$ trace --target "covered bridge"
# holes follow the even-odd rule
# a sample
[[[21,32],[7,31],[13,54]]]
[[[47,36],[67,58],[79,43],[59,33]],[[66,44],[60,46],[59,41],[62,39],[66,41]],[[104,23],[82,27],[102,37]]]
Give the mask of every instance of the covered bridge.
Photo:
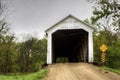
[[[47,64],[49,64],[56,63],[56,59],[59,57],[67,57],[69,62],[93,62],[93,34],[94,28],[89,25],[83,22],[77,18],[71,15],[70,15],[66,17],[51,27],[49,28],[45,31],[47,35],[48,40],[47,47]]]

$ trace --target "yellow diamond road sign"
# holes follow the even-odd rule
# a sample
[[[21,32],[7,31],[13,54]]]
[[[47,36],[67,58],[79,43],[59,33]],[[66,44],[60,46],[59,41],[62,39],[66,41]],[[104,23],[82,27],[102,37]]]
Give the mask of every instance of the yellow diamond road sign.
[[[104,44],[100,46],[100,50],[103,52],[105,52],[107,50],[107,46]]]

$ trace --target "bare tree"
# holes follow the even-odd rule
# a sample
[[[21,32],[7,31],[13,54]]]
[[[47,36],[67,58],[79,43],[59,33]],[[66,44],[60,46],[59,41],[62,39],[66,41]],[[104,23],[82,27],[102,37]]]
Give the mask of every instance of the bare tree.
[[[8,7],[11,1],[12,0],[8,1],[4,0],[4,4],[2,0],[0,0],[0,37],[1,35],[1,34],[7,32],[9,30],[8,25],[8,23],[6,21],[6,16],[8,15],[6,15]]]

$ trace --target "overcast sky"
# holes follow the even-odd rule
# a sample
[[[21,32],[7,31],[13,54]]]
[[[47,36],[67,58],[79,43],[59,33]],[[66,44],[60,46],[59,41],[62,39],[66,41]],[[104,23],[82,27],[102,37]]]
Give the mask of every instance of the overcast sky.
[[[12,14],[9,15],[8,20],[10,22],[11,26],[10,26],[12,31],[17,35],[15,36],[21,36],[21,34],[26,33],[32,34],[33,33],[37,33],[39,38],[43,36],[46,29],[50,27],[57,22],[70,14],[71,14],[76,17],[82,20],[87,19],[85,18],[90,18],[90,17],[92,14],[92,5],[84,0],[12,0],[12,3],[11,3],[9,8],[12,13]]]

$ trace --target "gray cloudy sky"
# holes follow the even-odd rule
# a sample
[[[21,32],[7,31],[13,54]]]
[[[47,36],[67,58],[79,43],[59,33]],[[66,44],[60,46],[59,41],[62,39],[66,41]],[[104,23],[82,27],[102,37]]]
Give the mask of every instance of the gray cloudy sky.
[[[13,0],[9,8],[12,13],[9,17],[8,19],[11,24],[11,29],[16,35],[17,36],[21,36],[21,34],[26,33],[37,33],[38,35],[38,37],[42,37],[44,35],[44,31],[52,25],[54,24],[63,18],[70,14],[75,15],[73,16],[80,18],[78,19],[84,20],[85,18],[89,18],[92,14],[92,5],[84,0]]]

